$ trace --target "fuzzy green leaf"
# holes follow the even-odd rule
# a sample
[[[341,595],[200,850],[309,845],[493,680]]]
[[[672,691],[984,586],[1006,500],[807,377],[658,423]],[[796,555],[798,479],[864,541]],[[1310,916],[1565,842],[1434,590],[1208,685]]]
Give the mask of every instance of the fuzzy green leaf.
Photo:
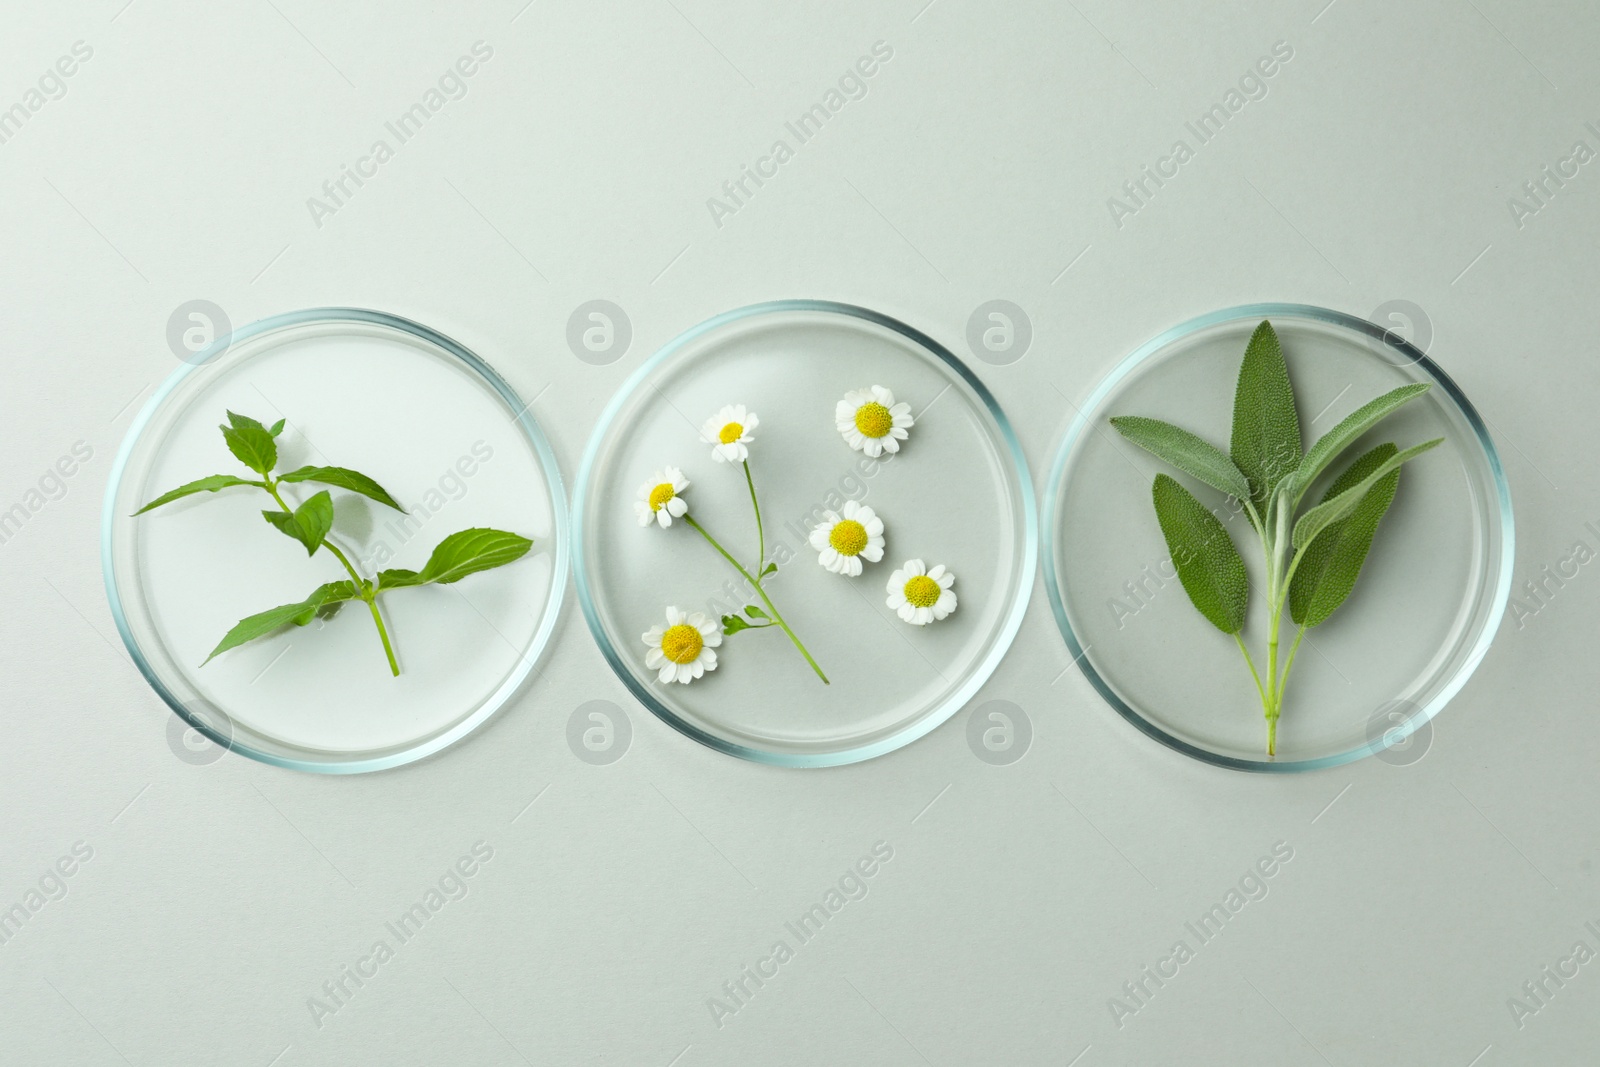
[[[192,481],[163,494],[139,509],[133,515],[139,515],[166,504],[190,495],[201,492],[216,492],[224,488],[236,486],[250,486],[265,489],[265,482],[239,478],[231,475],[213,475]]]
[[[1309,544],[1299,562],[1290,585],[1289,598],[1291,618],[1298,625],[1309,628],[1321,624],[1343,603],[1354,587],[1379,524],[1394,498],[1401,472],[1395,468],[1372,484],[1354,510],[1345,518],[1330,524]],[[1399,451],[1395,445],[1387,442],[1363,454],[1333,482],[1323,499],[1332,499],[1359,483]]]
[[[262,515],[267,521],[286,535],[297,540],[306,547],[309,556],[315,552],[331,529],[334,517],[334,510],[329,491],[323,490],[309,498],[291,513],[280,511],[263,511]]]
[[[1312,484],[1349,445],[1383,418],[1430,388],[1429,383],[1413,383],[1390,391],[1360,407],[1319,439],[1305,455],[1295,473],[1294,501],[1297,505]]]
[[[1152,494],[1157,516],[1182,584],[1194,605],[1206,619],[1224,633],[1235,634],[1243,627],[1248,600],[1248,575],[1237,550],[1221,522],[1179,482],[1164,473],[1155,477]]]
[[[356,598],[358,594],[353,583],[348,580],[320,585],[309,597],[298,603],[283,605],[247,617],[231,628],[206,659],[207,663],[221,653],[253,640],[266,636],[288,625],[305,626],[321,613],[336,605]]]
[[[742,618],[736,615],[728,614],[721,617],[722,630],[725,635],[731,635],[754,627]]]
[[[423,581],[444,584],[453,583],[473,573],[502,566],[520,558],[531,549],[532,540],[513,533],[487,528],[472,528],[447,536],[434,550],[419,576]]]
[[[1228,455],[1192,433],[1160,420],[1133,416],[1119,416],[1110,419],[1111,424],[1126,438],[1173,466],[1212,487],[1242,500],[1250,500],[1250,489],[1246,478]]]
[[[231,424],[219,427],[229,450],[246,467],[263,475],[269,475],[277,461],[277,448],[273,435],[257,421],[231,412],[227,413]]]
[[[1297,551],[1311,542],[1327,527],[1352,513],[1372,486],[1391,471],[1398,469],[1403,463],[1439,445],[1445,439],[1437,438],[1399,452],[1384,461],[1359,481],[1302,514],[1295,524],[1293,532],[1293,546]]]
[[[1265,515],[1267,503],[1277,485],[1296,470],[1302,460],[1302,442],[1294,396],[1279,340],[1270,322],[1263,320],[1250,338],[1239,372],[1233,413],[1230,451],[1232,460],[1248,481],[1251,498],[1259,514]]]
[[[279,481],[287,483],[313,482],[353,491],[403,513],[405,509],[375,480],[354,470],[338,467],[316,466],[305,466],[279,476]]]

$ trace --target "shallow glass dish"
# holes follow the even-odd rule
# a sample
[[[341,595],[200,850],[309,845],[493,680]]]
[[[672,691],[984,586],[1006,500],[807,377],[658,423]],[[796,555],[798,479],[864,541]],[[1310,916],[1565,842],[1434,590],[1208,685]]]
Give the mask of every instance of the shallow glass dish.
[[[796,299],[755,305],[721,314],[672,340],[633,374],[606,409],[586,449],[574,497],[574,560],[580,603],[596,640],[618,676],[652,712],[685,734],[722,752],[769,764],[807,768],[843,764],[887,753],[925,734],[954,714],[990,676],[1017,631],[1035,575],[1037,518],[1025,462],[1006,418],[982,383],[947,349],[909,326],[864,308]],[[688,479],[690,512],[748,566],[758,549],[748,490],[738,464],[717,463],[698,433],[701,423],[729,403],[743,403],[760,416],[750,460],[766,526],[768,558],[781,564],[767,591],[832,680],[824,686],[780,631],[727,634],[715,670],[690,684],[662,683],[645,665],[644,631],[663,622],[668,604],[718,617],[751,600],[727,588],[733,569],[681,520],[668,529],[639,526],[633,508],[640,487],[665,465],[680,467]],[[827,572],[806,540],[820,510],[862,500],[885,520],[886,556],[854,579]],[[834,426],[835,406],[846,392],[880,384],[911,405],[916,421],[898,455],[879,463],[850,448]],[[913,557],[953,571],[959,606],[947,619],[920,628],[905,624],[884,602],[890,573]]]
[[[1395,746],[1428,722],[1464,684],[1488,648],[1507,604],[1515,543],[1510,495],[1495,447],[1474,408],[1446,374],[1414,346],[1380,326],[1335,311],[1293,304],[1257,304],[1213,312],[1165,331],[1125,358],[1082,406],[1060,446],[1043,498],[1045,586],[1062,634],[1084,674],[1116,711],[1145,733],[1191,757],[1238,769],[1283,773],[1338,765]],[[1329,620],[1309,631],[1294,667],[1278,729],[1278,755],[1265,756],[1265,724],[1247,667],[1235,644],[1198,615],[1176,577],[1150,499],[1154,474],[1172,473],[1210,507],[1225,504],[1225,496],[1168,467],[1121,437],[1106,420],[1124,414],[1165,418],[1227,450],[1235,381],[1248,337],[1264,317],[1279,333],[1295,391],[1306,446],[1367,400],[1412,381],[1434,386],[1358,440],[1335,469],[1384,440],[1404,447],[1443,435],[1445,443],[1406,465],[1352,596]],[[1266,642],[1261,552],[1246,519],[1235,515],[1228,527],[1251,575],[1251,600],[1244,640],[1255,656]],[[1294,633],[1285,612],[1284,639]]]
[[[306,771],[352,773],[391,768],[427,756],[464,737],[505,706],[532,671],[557,621],[567,566],[565,500],[555,458],[526,405],[487,364],[452,339],[404,318],[358,309],[315,309],[280,315],[239,329],[179,368],[138,414],[116,459],[106,497],[102,529],[103,570],[112,613],[134,661],[156,692],[186,722],[215,743],[267,763]],[[457,584],[395,590],[380,600],[402,672],[392,678],[373,620],[358,602],[333,617],[240,646],[200,666],[224,633],[244,616],[296,600],[345,573],[326,550],[312,557],[261,519],[271,499],[244,486],[191,496],[135,518],[138,507],[179,484],[216,472],[247,475],[216,429],[228,409],[268,422],[285,418],[278,471],[309,464],[351,467],[374,478],[408,509],[404,515],[352,493],[333,489],[337,517],[331,537],[369,578],[382,567],[420,568],[436,543],[457,530],[481,525],[509,530],[534,539],[529,555],[505,567],[469,576]],[[321,487],[307,483],[284,488],[297,501]]]

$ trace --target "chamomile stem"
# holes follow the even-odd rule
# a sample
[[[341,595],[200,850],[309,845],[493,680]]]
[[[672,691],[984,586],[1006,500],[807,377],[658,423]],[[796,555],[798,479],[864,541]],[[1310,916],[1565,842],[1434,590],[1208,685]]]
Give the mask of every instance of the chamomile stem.
[[[701,535],[753,588],[764,604],[772,619],[784,632],[824,684],[831,684],[826,675],[775,606],[760,585],[740,563],[718,543],[716,539],[690,515],[684,515],[684,521]]]
[[[755,569],[757,576],[756,582],[758,589],[761,575],[765,567],[764,526],[762,521],[760,508],[748,460],[742,463],[752,503],[758,532],[758,558]]]
[[[386,627],[376,604],[376,594],[369,582],[360,575],[348,558],[331,540],[324,536],[321,544],[333,554],[350,576],[360,598],[368,603],[393,676],[398,677],[400,672]],[[285,513],[293,514],[294,510],[279,493],[274,482],[269,482],[265,488]]]

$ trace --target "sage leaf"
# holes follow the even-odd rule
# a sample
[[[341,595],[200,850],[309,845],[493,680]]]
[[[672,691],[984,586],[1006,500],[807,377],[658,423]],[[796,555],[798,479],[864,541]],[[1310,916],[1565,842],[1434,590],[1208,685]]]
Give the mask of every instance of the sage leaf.
[[[230,475],[213,475],[189,482],[163,494],[145,505],[133,514],[136,516],[184,497],[201,492],[216,492],[224,488],[235,486],[250,486],[265,489],[265,483],[261,481],[249,480]]]
[[[1295,488],[1293,499],[1297,505],[1311,485],[1335,459],[1359,437],[1384,417],[1428,390],[1429,383],[1413,383],[1393,390],[1363,405],[1318,440],[1306,454],[1295,473]]]
[[[1251,499],[1260,515],[1265,515],[1267,503],[1277,485],[1297,469],[1302,459],[1302,442],[1294,397],[1279,339],[1269,321],[1263,320],[1251,336],[1239,371],[1233,412],[1230,451],[1232,460],[1248,481]]]
[[[1241,500],[1251,500],[1250,489],[1246,478],[1228,455],[1192,433],[1158,419],[1133,416],[1120,416],[1110,419],[1111,424],[1126,438],[1173,466],[1212,487]]]
[[[356,598],[358,594],[353,583],[347,580],[321,585],[301,602],[283,605],[246,617],[230,629],[206,659],[207,663],[221,653],[269,634],[287,625],[306,626],[324,609]]]
[[[731,635],[753,627],[742,618],[736,615],[728,614],[721,617],[722,630],[725,635]]]
[[[278,511],[263,511],[262,515],[270,523],[286,535],[297,540],[305,546],[309,555],[314,553],[322,544],[333,523],[334,511],[331,496],[327,490],[321,490],[297,507],[293,513]]]
[[[277,451],[275,439],[269,431],[258,422],[230,411],[228,415],[231,425],[219,427],[229,450],[246,467],[263,475],[269,475],[277,461]]]
[[[1303,513],[1295,524],[1293,532],[1293,548],[1301,550],[1329,525],[1347,516],[1357,507],[1368,490],[1381,478],[1407,461],[1443,443],[1443,438],[1437,438],[1398,452],[1385,460],[1358,482]]]
[[[305,466],[279,476],[279,481],[289,483],[313,482],[353,491],[403,513],[405,509],[378,483],[368,476],[347,468],[322,466]]]
[[[1191,601],[1204,617],[1225,634],[1236,634],[1243,628],[1248,600],[1248,575],[1237,550],[1221,522],[1179,482],[1164,473],[1155,477],[1152,494],[1158,520],[1183,586]]]
[[[1377,527],[1394,498],[1401,473],[1395,468],[1372,484],[1350,515],[1329,525],[1309,543],[1297,566],[1289,590],[1290,616],[1298,626],[1309,628],[1321,624],[1346,600],[1353,588],[1370,549]],[[1385,443],[1363,454],[1332,483],[1323,499],[1332,499],[1359,483],[1399,451],[1393,443]]]
[[[486,528],[472,528],[449,535],[438,544],[418,577],[426,582],[449,584],[477,572],[502,566],[522,557],[532,546],[532,540],[510,532]]]

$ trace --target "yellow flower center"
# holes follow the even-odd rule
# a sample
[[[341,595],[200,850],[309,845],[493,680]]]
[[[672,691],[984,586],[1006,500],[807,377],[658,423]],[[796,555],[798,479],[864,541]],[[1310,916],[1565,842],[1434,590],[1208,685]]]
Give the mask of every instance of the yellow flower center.
[[[660,483],[650,492],[648,500],[652,510],[658,511],[676,496],[673,486],[669,483]]]
[[[730,444],[738,441],[744,432],[744,428],[742,424],[735,422],[730,422],[720,430],[719,437],[722,444]]]
[[[887,407],[874,401],[860,406],[855,415],[855,425],[863,435],[873,438],[880,438],[889,434],[893,424],[892,415]]]
[[[938,582],[926,575],[916,575],[906,581],[903,592],[908,602],[915,607],[931,607],[937,602],[942,591]]]
[[[684,664],[693,662],[699,654],[703,646],[702,636],[696,628],[687,624],[677,624],[666,629],[661,640],[661,649],[666,658],[674,663]]]
[[[851,556],[858,555],[868,545],[869,537],[864,525],[854,520],[844,519],[834,525],[829,535],[829,545],[842,555]]]

